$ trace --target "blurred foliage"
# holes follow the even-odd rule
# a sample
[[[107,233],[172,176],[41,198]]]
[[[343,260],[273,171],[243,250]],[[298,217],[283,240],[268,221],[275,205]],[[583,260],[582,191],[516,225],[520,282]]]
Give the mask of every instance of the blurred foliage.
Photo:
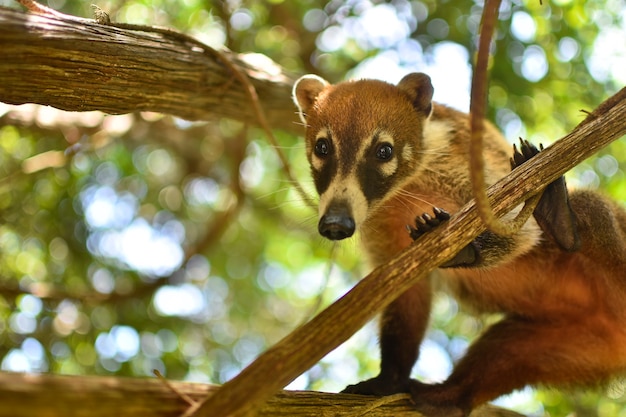
[[[261,352],[347,290],[367,272],[354,240],[335,247],[316,236],[316,213],[296,196],[261,132],[228,120],[192,123],[157,114],[106,116],[96,112],[75,114],[29,105],[0,107],[0,362],[3,370],[81,374],[150,375],[155,368],[171,378],[222,383],[235,375]],[[315,72],[334,82],[351,75],[394,76],[413,71],[429,71],[453,82],[455,67],[440,75],[439,59],[453,53],[461,68],[469,68],[482,10],[480,3],[455,0],[440,1],[232,0],[228,1],[108,0],[97,4],[117,21],[174,27],[214,46],[265,54],[292,72]],[[512,141],[520,136],[548,144],[573,128],[591,110],[625,83],[626,23],[620,0],[562,0],[551,2],[504,1],[490,71],[490,116]],[[421,353],[441,361],[424,360],[417,366],[416,375],[440,379],[487,322],[461,313],[454,300],[442,295],[435,304],[432,329]],[[334,390],[377,373],[378,354],[373,323],[297,380],[293,387]],[[619,380],[599,394],[540,392],[513,401],[521,411],[550,415],[626,415],[624,389]],[[626,201],[626,145],[620,140],[574,170],[570,182],[580,186],[601,188],[619,200]],[[297,176],[313,196],[301,138],[277,132]],[[49,6],[67,13],[90,16],[89,4],[73,0],[49,0]],[[466,101],[470,91],[460,88],[451,95]],[[372,73],[377,66],[387,72]]]

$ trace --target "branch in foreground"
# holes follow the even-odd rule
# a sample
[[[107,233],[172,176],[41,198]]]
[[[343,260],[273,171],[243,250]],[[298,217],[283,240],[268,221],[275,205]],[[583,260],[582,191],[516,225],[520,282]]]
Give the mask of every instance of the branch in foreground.
[[[81,19],[66,19],[58,16],[30,14],[0,6],[0,46],[3,58],[0,62],[0,101],[11,104],[38,103],[70,111],[100,110],[112,114],[120,114],[138,111],[152,111],[166,113],[189,120],[209,120],[224,116],[257,126],[257,120],[244,88],[214,54],[209,54],[173,35],[123,29]],[[300,131],[294,109],[284,103],[291,103],[291,87],[295,79],[266,57],[219,51],[247,73],[255,88],[270,125],[288,131]]]
[[[131,378],[37,375],[6,373],[0,373],[0,417],[29,417],[36,416],[59,417],[111,417],[173,417],[178,416],[189,406],[179,393],[195,401],[214,393],[219,387],[205,384],[169,381],[170,388],[160,380]],[[273,417],[279,415],[287,415],[295,417],[316,416],[356,417],[365,413],[372,417],[421,417],[412,407],[408,395],[393,396],[380,399],[344,394],[284,391],[273,397],[258,413],[258,417]],[[476,412],[471,417],[520,417],[520,415],[493,407],[485,407]]]
[[[379,311],[417,282],[425,275],[454,255],[485,229],[472,201],[446,223],[421,238],[417,243],[403,251],[392,261],[376,269],[349,292],[305,325],[297,329],[263,354],[236,377],[227,383],[197,410],[193,407],[186,415],[213,417],[222,416],[242,416],[253,415],[258,407],[269,397],[319,361],[323,356],[337,347],[357,331]],[[604,146],[626,134],[626,87],[608,100],[613,106],[600,105],[604,113],[594,113],[591,120],[587,119],[570,133],[516,169],[489,189],[488,193],[494,212],[501,216],[526,200]]]

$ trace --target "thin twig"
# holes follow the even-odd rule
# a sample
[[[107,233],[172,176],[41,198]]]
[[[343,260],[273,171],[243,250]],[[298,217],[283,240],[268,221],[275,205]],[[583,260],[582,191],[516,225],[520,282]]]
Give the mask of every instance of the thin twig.
[[[291,169],[291,166],[286,156],[282,150],[268,122],[259,100],[257,92],[254,86],[247,75],[229,59],[225,55],[214,49],[205,46],[205,50],[213,55],[224,63],[227,68],[232,71],[236,78],[240,81],[251,101],[252,106],[259,124],[264,131],[270,143],[273,147],[279,158],[283,166],[285,174],[290,182],[293,183],[298,193],[307,206],[314,208],[310,197],[304,190],[299,181],[296,180]]]
[[[169,389],[182,399],[191,406],[197,405],[199,403],[186,394],[182,392],[175,387],[155,368],[152,373]]]
[[[333,270],[335,266],[335,262],[337,257],[338,248],[338,244],[333,244],[330,254],[326,264],[326,270],[324,276],[324,280],[321,286],[319,293],[316,298],[314,304],[310,307],[308,312],[304,316],[300,323],[302,325],[309,321],[318,311],[323,303],[324,297],[326,290],[329,286],[329,284]]]

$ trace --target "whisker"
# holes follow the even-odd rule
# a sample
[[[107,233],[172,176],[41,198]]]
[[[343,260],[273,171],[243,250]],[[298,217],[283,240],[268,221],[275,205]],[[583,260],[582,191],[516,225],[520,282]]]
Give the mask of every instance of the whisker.
[[[310,227],[311,231],[313,231],[317,229],[317,215],[315,214],[313,215],[307,216],[303,218],[299,219],[299,221],[295,221],[295,219],[291,219],[291,221],[289,221],[289,224],[300,229],[305,228],[305,229],[309,229]]]
[[[329,286],[333,270],[335,268],[336,260],[337,256],[338,246],[337,242],[333,242],[330,252],[329,256],[326,263],[326,268],[324,274],[324,279],[321,286],[320,290],[314,302],[310,307],[301,322],[300,325],[304,324],[310,320],[320,308],[323,302],[326,290]]]
[[[408,210],[409,210],[413,207],[416,207],[417,205],[415,202],[407,199],[406,198],[403,193],[399,192],[398,193],[398,197],[401,197],[397,200]]]
[[[291,180],[287,178],[276,177],[268,180],[270,182],[279,183],[283,183],[294,184],[299,183],[312,184],[313,180],[309,177],[309,178],[303,180],[299,179],[295,179]]]
[[[304,149],[305,147],[305,143],[301,143],[301,144],[290,146],[282,145],[274,146],[274,148],[281,149],[289,150],[294,149]]]
[[[317,216],[317,210],[313,210],[311,205],[305,203],[301,201],[289,201],[277,204],[269,209],[273,211],[278,210],[284,209],[286,207],[292,210],[312,209],[310,211],[306,210],[312,216]]]
[[[307,128],[311,126],[306,123],[304,123],[300,121],[294,121],[293,124]],[[299,113],[297,112],[294,114],[299,115]]]
[[[432,207],[436,206],[437,205],[416,194],[402,189],[401,189],[397,191],[398,195],[405,198],[414,200],[428,205]],[[417,204],[414,205],[417,206]]]
[[[290,185],[286,187],[282,187],[278,188],[256,197],[256,200],[263,200],[281,193],[287,193],[294,190]],[[298,201],[307,203],[312,202],[317,202],[317,197],[311,194],[307,193],[305,200],[299,193],[294,199],[288,200],[294,202]]]
[[[367,230],[375,234],[379,233],[379,230],[368,222],[364,222],[366,223],[361,227],[363,228],[367,228]],[[361,234],[360,238],[361,242],[363,238]]]

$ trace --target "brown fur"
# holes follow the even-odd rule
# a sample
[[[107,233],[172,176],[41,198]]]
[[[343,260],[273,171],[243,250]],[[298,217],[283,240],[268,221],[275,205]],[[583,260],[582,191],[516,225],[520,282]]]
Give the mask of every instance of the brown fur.
[[[570,201],[581,246],[575,253],[562,250],[546,232],[542,232],[532,218],[512,240],[495,236],[481,248],[479,263],[465,267],[439,269],[439,274],[456,296],[477,311],[502,313],[504,318],[486,331],[459,362],[448,380],[441,384],[427,385],[408,379],[428,323],[432,291],[429,280],[422,281],[390,305],[381,316],[381,374],[375,378],[347,388],[348,392],[384,395],[396,392],[411,392],[418,406],[437,415],[464,415],[478,405],[526,385],[566,386],[595,384],[625,369],[626,359],[626,212],[615,203],[591,191],[571,192]],[[374,267],[387,262],[412,242],[404,227],[414,223],[415,217],[439,207],[453,213],[471,199],[468,169],[469,120],[467,115],[437,104],[429,102],[432,89],[426,76],[411,74],[396,86],[371,80],[343,83],[333,86],[311,78],[294,88],[296,101],[307,124],[307,150],[316,184],[324,174],[315,168],[328,163],[327,159],[317,160],[312,151],[321,129],[328,129],[338,156],[336,177],[346,176],[364,162],[355,158],[358,148],[381,128],[392,135],[399,164],[397,171],[382,182],[388,189],[384,197],[367,201],[367,217],[358,227],[367,254]],[[510,171],[511,146],[488,123],[485,138],[486,175],[490,184]],[[406,146],[413,150],[410,161],[403,159]],[[366,162],[375,165],[381,161]]]

